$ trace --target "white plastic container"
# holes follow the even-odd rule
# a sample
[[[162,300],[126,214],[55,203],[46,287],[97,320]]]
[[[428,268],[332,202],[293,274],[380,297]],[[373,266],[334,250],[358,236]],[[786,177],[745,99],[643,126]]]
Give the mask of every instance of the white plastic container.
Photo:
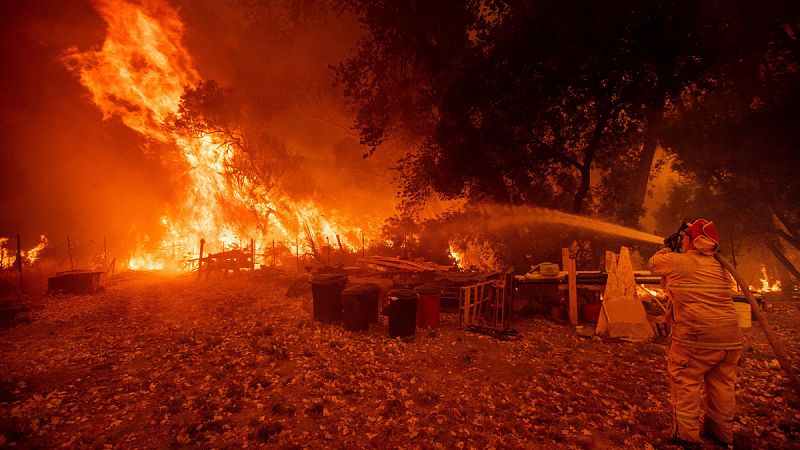
[[[751,307],[748,303],[734,302],[734,306],[738,314],[739,324],[741,328],[751,328],[752,324],[751,315]]]

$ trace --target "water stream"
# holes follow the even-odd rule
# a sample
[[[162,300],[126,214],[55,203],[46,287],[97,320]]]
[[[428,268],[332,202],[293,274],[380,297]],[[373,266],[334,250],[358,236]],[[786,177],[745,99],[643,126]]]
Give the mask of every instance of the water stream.
[[[648,243],[663,244],[663,238],[659,236],[619,225],[609,223],[599,220],[543,208],[522,206],[511,208],[503,206],[483,206],[480,210],[490,218],[489,227],[497,229],[513,226],[524,226],[534,224],[556,224],[592,230],[600,233],[620,236]]]

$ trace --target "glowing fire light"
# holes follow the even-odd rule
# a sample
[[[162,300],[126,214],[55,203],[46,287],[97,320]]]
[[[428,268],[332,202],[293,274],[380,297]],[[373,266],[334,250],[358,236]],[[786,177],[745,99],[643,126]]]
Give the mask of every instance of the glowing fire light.
[[[5,267],[12,267],[17,261],[16,251],[11,248],[10,238],[0,237],[0,263]],[[37,261],[40,255],[40,252],[48,246],[49,242],[45,235],[41,235],[39,244],[30,249],[21,251],[21,255],[23,262],[32,264]]]
[[[664,292],[662,291],[652,289],[639,285],[639,286],[642,290],[655,297],[661,297],[665,296]]]
[[[455,249],[452,243],[449,246],[449,254],[450,256],[453,260],[456,266],[460,268],[463,268],[462,264],[463,260],[463,254],[462,254]]]
[[[502,266],[502,259],[490,241],[477,238],[474,238],[463,241],[453,241],[449,243],[449,254],[459,268],[463,269],[470,268],[476,268],[482,270],[501,270]]]
[[[182,258],[196,258],[199,252],[198,243],[201,238],[206,240],[205,254],[225,250],[226,244],[255,241],[257,254],[274,241],[291,248],[300,245],[305,252],[312,236],[320,242],[336,242],[351,250],[360,248],[365,233],[369,239],[378,234],[380,223],[359,223],[359,227],[347,225],[357,221],[332,211],[325,215],[312,200],[297,201],[279,187],[268,190],[246,176],[233,181],[226,175],[235,162],[247,157],[240,149],[211,130],[198,136],[172,131],[163,126],[166,118],[178,113],[181,97],[185,88],[198,86],[202,78],[193,65],[191,56],[182,45],[183,24],[176,10],[162,0],[145,0],[138,2],[123,0],[98,0],[95,7],[107,25],[107,34],[101,49],[93,51],[69,50],[64,59],[90,93],[93,101],[106,118],[116,117],[129,127],[151,140],[174,145],[186,166],[181,205],[168,211],[162,220],[164,235],[157,241],[159,250],[147,249],[146,239],[137,242],[137,249],[127,265],[133,270],[176,267]]]
[[[762,278],[760,279],[761,287],[759,288],[753,286],[749,286],[749,290],[756,292],[781,292],[781,284],[779,280],[775,280],[774,283],[770,284],[770,281],[766,271],[766,267],[762,263],[761,268]]]

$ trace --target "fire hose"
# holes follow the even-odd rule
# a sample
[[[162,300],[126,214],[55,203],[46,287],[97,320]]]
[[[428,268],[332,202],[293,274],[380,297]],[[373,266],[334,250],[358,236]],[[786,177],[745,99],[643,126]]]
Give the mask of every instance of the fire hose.
[[[755,316],[766,336],[776,356],[781,368],[787,375],[791,384],[793,385],[796,393],[800,393],[800,383],[792,366],[791,360],[787,356],[782,346],[776,337],[766,317],[751,292],[747,284],[741,276],[737,272],[731,263],[718,253],[714,253],[714,257],[733,277],[744,294]]]

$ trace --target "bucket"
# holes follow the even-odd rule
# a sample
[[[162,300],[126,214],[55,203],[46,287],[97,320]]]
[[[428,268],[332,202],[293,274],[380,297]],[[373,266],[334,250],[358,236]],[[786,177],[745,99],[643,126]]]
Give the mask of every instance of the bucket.
[[[350,331],[367,331],[369,326],[369,313],[367,293],[367,289],[362,285],[355,285],[343,290],[341,294],[342,299],[343,317],[343,327]]]
[[[388,297],[387,311],[388,315],[388,333],[390,337],[408,337],[415,335],[417,308],[417,303],[418,299],[415,292],[407,289],[397,289],[389,292]]]
[[[312,279],[313,315],[314,320],[326,323],[340,323],[342,320],[342,299],[341,294],[347,282],[347,277],[343,275],[333,274],[318,275]]]
[[[751,317],[751,306],[747,303],[734,302],[734,306],[737,312],[740,328],[749,328],[752,326]]]
[[[421,329],[436,328],[440,327],[440,296],[441,289],[438,285],[432,284],[425,284],[414,289],[419,297],[417,309],[417,327]]]
[[[580,305],[580,312],[582,320],[586,322],[593,323],[597,323],[599,319],[602,304],[599,302],[594,302],[592,303],[587,303]]]
[[[551,309],[551,319],[555,322],[560,322],[563,320],[564,312],[564,308],[561,306],[552,306]]]

